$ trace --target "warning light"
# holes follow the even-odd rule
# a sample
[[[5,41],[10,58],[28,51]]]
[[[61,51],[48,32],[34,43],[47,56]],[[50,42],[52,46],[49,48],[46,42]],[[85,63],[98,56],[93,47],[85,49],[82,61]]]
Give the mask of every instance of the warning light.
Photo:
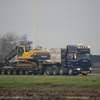
[[[82,47],[79,46],[78,48],[80,49]]]
[[[90,46],[88,46],[88,49],[90,49]]]

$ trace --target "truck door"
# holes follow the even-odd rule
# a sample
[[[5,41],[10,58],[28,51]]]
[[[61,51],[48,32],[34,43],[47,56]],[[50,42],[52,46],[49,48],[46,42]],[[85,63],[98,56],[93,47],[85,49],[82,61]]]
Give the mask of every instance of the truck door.
[[[74,66],[74,65],[77,61],[77,53],[71,53],[73,52],[67,54],[67,65],[71,65]]]
[[[24,52],[24,48],[23,47],[19,47],[18,50],[18,57],[22,57],[22,56]]]

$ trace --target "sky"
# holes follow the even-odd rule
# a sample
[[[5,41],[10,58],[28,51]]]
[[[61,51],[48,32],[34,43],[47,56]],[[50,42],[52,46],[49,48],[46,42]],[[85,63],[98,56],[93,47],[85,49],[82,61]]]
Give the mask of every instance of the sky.
[[[91,48],[91,53],[94,55],[100,55],[100,0],[36,0],[36,26],[35,32],[36,30],[35,41],[36,48],[37,46],[41,46],[44,48],[48,48],[46,49],[50,50],[50,48],[66,48],[67,45],[74,45],[78,44],[89,45]],[[34,0],[0,0],[0,35],[3,35],[8,32],[14,32],[18,35],[20,36],[26,34],[27,34],[27,36],[28,40],[33,41],[34,21]]]

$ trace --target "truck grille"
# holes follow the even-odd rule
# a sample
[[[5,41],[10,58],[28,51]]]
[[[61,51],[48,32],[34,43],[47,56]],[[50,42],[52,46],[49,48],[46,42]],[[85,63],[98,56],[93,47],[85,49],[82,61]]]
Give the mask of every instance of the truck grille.
[[[89,70],[89,63],[87,62],[82,62],[81,64],[82,70],[87,71]]]

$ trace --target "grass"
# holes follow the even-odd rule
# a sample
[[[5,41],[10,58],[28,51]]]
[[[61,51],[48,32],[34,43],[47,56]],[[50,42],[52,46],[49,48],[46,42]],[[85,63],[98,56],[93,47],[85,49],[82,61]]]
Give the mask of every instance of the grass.
[[[45,88],[49,89],[53,88],[51,89],[78,89],[76,90],[82,89],[97,90],[99,90],[100,92],[100,77],[95,77],[91,76],[85,77],[87,76],[40,76],[36,75],[38,76],[28,75],[27,76],[23,75],[24,76],[17,75],[13,76],[15,75],[0,75],[0,87],[7,88],[28,88],[41,89],[45,89]]]

